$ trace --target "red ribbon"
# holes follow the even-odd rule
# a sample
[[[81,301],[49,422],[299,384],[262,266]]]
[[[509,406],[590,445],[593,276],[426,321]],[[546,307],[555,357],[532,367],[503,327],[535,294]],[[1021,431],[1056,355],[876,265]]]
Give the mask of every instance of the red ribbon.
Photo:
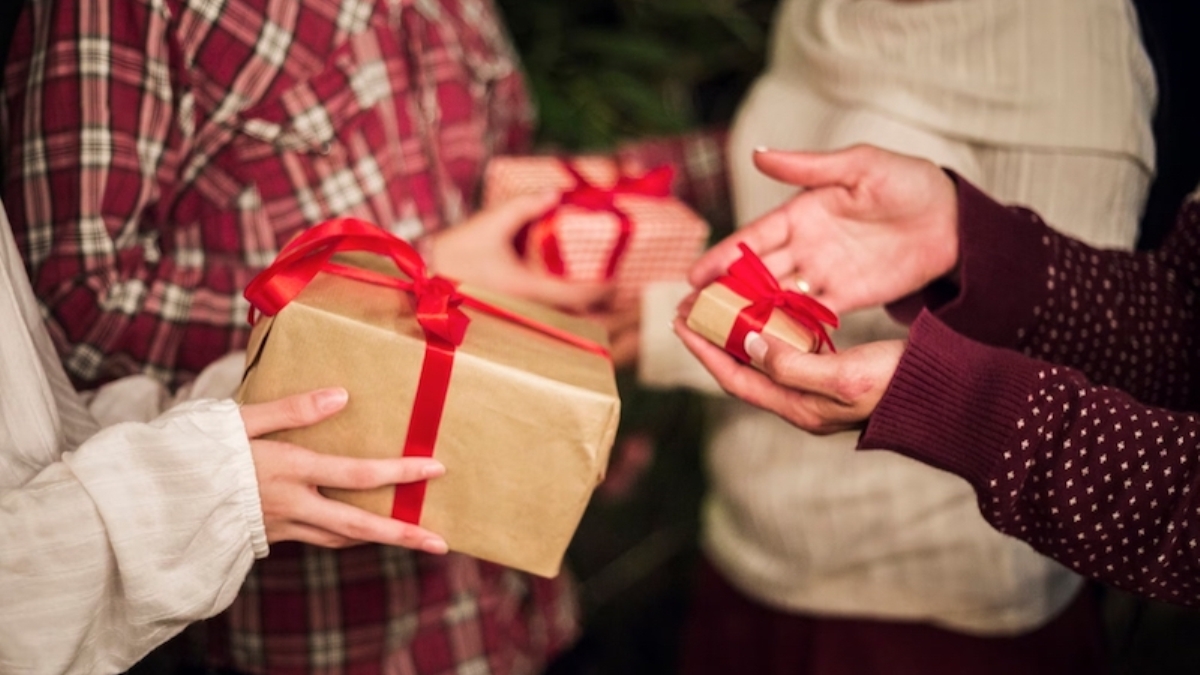
[[[745,337],[750,331],[761,332],[775,309],[779,310],[813,333],[816,338],[816,352],[823,346],[835,349],[823,324],[836,328],[839,324],[837,316],[818,301],[802,293],[782,289],[778,282],[759,258],[744,244],[738,243],[742,256],[729,267],[727,274],[714,281],[725,286],[742,297],[751,300],[751,304],[740,311],[724,346],[727,351],[747,364],[751,359],[744,349]]]
[[[633,223],[628,214],[616,205],[616,198],[621,195],[633,195],[662,198],[669,197],[675,172],[669,165],[662,165],[639,176],[630,176],[621,172],[613,186],[606,188],[591,183],[569,160],[561,159],[562,167],[575,179],[575,186],[562,193],[559,203],[544,215],[541,222],[549,223],[562,206],[572,206],[589,210],[608,212],[617,218],[619,225],[618,235],[605,266],[604,279],[611,279],[622,256],[627,248],[632,235]],[[542,256],[549,272],[561,276],[565,273],[565,265],[557,235],[543,237],[542,245]]]
[[[416,301],[416,318],[425,335],[426,348],[402,457],[429,457],[433,455],[453,366],[455,351],[464,338],[470,319],[459,307],[466,306],[526,327],[593,353],[608,357],[605,347],[577,335],[500,308],[460,292],[452,280],[428,275],[424,261],[410,245],[369,223],[355,218],[338,218],[318,225],[304,232],[287,244],[270,266],[255,277],[246,288],[245,296],[251,303],[249,322],[255,322],[257,312],[273,317],[298,295],[319,272],[330,273],[368,283],[411,293]],[[392,517],[410,523],[419,523],[426,487],[426,481],[395,485]],[[348,251],[370,252],[388,257],[408,279],[401,279],[377,272],[333,263],[330,259],[335,253]]]

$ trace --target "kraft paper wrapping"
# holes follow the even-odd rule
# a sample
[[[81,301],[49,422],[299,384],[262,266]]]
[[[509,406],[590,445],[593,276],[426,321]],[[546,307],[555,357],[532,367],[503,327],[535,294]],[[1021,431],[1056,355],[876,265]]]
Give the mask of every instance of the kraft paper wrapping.
[[[428,483],[420,525],[444,536],[450,549],[540,575],[554,577],[595,486],[603,479],[619,416],[619,401],[610,360],[535,331],[465,307],[471,321],[465,340],[457,350],[434,456],[448,467],[446,475]],[[343,386],[351,393],[347,407],[335,417],[311,427],[283,432],[276,437],[323,453],[369,458],[389,458],[401,455],[425,349],[424,336],[415,320],[408,294],[322,273],[275,317],[260,320],[252,334],[247,371],[239,397],[246,402],[264,401],[321,387]],[[468,294],[606,344],[600,327],[536,306],[463,288]],[[369,491],[326,491],[329,496],[390,517],[393,493],[390,487]]]
[[[711,342],[724,348],[739,313],[751,304],[751,300],[741,296],[722,284],[714,283],[704,288],[697,297],[686,319],[688,327]],[[771,314],[761,332],[782,340],[805,352],[816,351],[818,344],[813,333],[798,324],[785,314],[777,310]]]
[[[643,288],[651,282],[685,279],[690,266],[706,247],[710,227],[697,213],[676,198],[619,195],[615,202],[634,222],[629,244],[617,267],[614,279],[617,287],[614,305],[623,306],[637,301]],[[530,240],[526,248],[526,261],[539,269],[547,268],[537,241],[552,234],[558,238],[567,278],[585,281],[603,280],[606,263],[620,231],[620,221],[610,213],[565,205],[549,219],[530,227]],[[560,158],[533,156],[498,156],[490,161],[485,174],[484,207],[500,203],[521,194],[551,190],[566,191],[577,185],[575,179],[564,169]],[[605,188],[611,187],[617,181],[618,169],[614,159],[600,155],[567,158],[591,184]]]

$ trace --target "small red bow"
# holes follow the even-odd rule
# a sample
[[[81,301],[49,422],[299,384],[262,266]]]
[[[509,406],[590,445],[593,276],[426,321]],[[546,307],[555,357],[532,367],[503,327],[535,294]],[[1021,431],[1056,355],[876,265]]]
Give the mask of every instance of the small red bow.
[[[725,348],[743,361],[749,362],[749,357],[744,350],[745,335],[751,331],[760,332],[774,310],[778,309],[815,335],[817,352],[824,346],[835,349],[823,323],[835,328],[839,325],[838,318],[833,312],[816,300],[802,293],[783,289],[758,256],[744,244],[738,243],[742,256],[729,267],[727,274],[718,278],[715,283],[719,283],[752,302],[739,313]]]
[[[616,182],[610,187],[602,187],[590,182],[568,159],[561,159],[561,164],[576,182],[574,186],[561,194],[559,204],[550,209],[542,219],[545,223],[560,207],[569,206],[611,213],[617,218],[620,230],[605,267],[604,279],[612,278],[632,236],[633,222],[627,213],[616,205],[616,198],[621,195],[633,195],[660,198],[670,197],[674,171],[669,165],[659,166],[639,176],[633,176],[620,173]],[[561,275],[565,273],[565,266],[556,236],[552,236],[545,239],[543,257],[551,273]]]

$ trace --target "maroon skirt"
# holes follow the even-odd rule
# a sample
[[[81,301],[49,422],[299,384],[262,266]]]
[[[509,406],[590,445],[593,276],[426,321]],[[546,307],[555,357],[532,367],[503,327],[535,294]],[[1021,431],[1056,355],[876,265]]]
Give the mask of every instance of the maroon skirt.
[[[1064,611],[1044,626],[1022,635],[999,637],[981,637],[959,633],[923,623],[828,617],[783,612],[758,604],[732,587],[708,561],[702,561],[697,571],[689,614],[683,629],[679,675],[1031,675],[1098,675],[1107,672],[1103,623],[1095,593],[1086,587]]]

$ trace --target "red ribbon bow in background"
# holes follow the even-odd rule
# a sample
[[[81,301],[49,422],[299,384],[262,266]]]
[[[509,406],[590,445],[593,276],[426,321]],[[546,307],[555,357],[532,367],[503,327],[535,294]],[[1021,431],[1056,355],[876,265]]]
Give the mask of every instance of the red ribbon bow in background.
[[[254,324],[256,311],[272,317],[299,295],[318,273],[325,272],[409,293],[414,296],[416,320],[425,334],[426,348],[402,457],[429,457],[433,455],[452,371],[455,350],[463,341],[470,319],[459,307],[464,305],[521,325],[601,356],[609,356],[605,347],[580,336],[508,311],[460,292],[453,281],[437,276],[429,276],[424,262],[412,246],[368,222],[353,218],[338,218],[318,225],[304,232],[287,244],[271,265],[252,280],[244,293],[251,304],[250,321]],[[426,482],[395,485],[392,517],[408,522],[419,523]],[[348,251],[369,252],[388,257],[408,279],[398,278],[374,271],[341,265],[330,260],[335,253]]]
[[[569,206],[611,213],[618,219],[619,232],[605,266],[604,279],[611,279],[622,256],[627,248],[632,235],[633,225],[631,217],[616,205],[616,197],[622,195],[633,195],[662,198],[671,196],[671,187],[674,177],[674,169],[667,165],[657,167],[639,176],[630,176],[619,170],[618,178],[613,186],[606,188],[592,184],[568,159],[560,159],[562,166],[576,181],[576,185],[562,193],[559,203],[544,215],[541,222],[550,222],[555,213],[564,206]],[[542,256],[549,272],[562,276],[565,272],[565,265],[557,235],[545,236],[542,242]]]
[[[823,324],[836,328],[839,324],[837,316],[818,301],[802,293],[782,289],[778,282],[759,258],[744,244],[738,243],[742,256],[730,266],[727,273],[716,280],[742,297],[751,300],[751,304],[740,311],[725,344],[725,350],[747,363],[751,360],[744,349],[745,337],[750,331],[761,332],[774,310],[778,309],[814,334],[816,343],[814,351],[818,351],[824,346],[835,349]]]

